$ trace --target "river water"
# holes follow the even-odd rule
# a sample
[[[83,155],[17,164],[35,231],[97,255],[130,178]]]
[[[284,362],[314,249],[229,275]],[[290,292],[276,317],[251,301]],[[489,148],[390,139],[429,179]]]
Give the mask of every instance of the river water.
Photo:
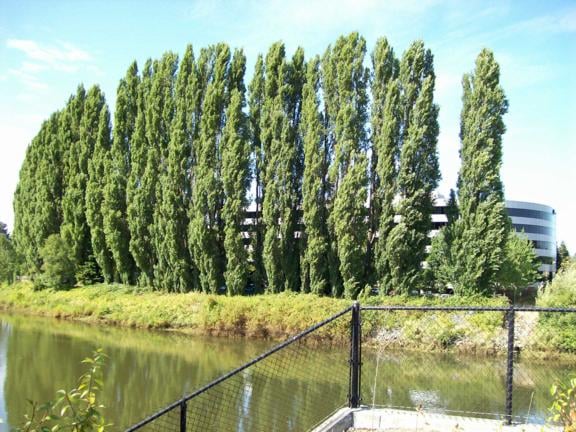
[[[107,421],[112,422],[115,430],[121,430],[204,384],[249,360],[272,346],[272,342],[230,338],[217,338],[190,336],[169,332],[157,332],[122,328],[100,327],[45,318],[0,314],[0,406],[1,430],[20,424],[29,407],[27,399],[43,402],[53,399],[57,390],[73,388],[86,367],[80,361],[97,348],[103,348],[108,356],[102,400]],[[366,350],[363,354],[362,394],[364,403],[444,412],[493,413],[496,417],[503,412],[505,396],[505,359],[479,358]],[[263,418],[271,410],[277,411],[274,416],[298,408],[299,399],[316,404],[312,397],[320,398],[326,405],[336,407],[345,403],[347,377],[343,377],[341,371],[346,371],[347,348],[315,348],[313,358],[308,356],[315,366],[314,374],[323,378],[314,382],[313,391],[305,385],[310,378],[293,374],[275,376],[273,388],[283,389],[291,401],[258,406],[256,394],[246,407]],[[533,421],[544,422],[550,404],[549,387],[556,379],[565,377],[575,368],[573,363],[519,361],[515,366],[514,414],[526,417]],[[299,430],[299,424],[278,426],[278,430]],[[237,429],[248,429],[239,417]],[[332,369],[337,362],[341,363],[342,369]]]

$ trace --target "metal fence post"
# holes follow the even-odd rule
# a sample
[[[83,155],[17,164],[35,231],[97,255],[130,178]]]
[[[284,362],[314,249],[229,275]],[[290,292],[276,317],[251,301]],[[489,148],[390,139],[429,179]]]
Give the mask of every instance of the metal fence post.
[[[185,400],[180,403],[180,432],[184,432],[186,431],[187,423],[187,404]]]
[[[350,378],[349,401],[349,408],[358,408],[361,402],[360,391],[361,361],[361,330],[360,307],[359,303],[355,302],[352,308],[351,329],[351,343],[350,366]]]
[[[506,415],[506,424],[511,425],[512,421],[513,377],[514,347],[515,325],[515,312],[513,304],[507,312],[508,330],[507,359],[506,386],[506,405],[505,409]]]

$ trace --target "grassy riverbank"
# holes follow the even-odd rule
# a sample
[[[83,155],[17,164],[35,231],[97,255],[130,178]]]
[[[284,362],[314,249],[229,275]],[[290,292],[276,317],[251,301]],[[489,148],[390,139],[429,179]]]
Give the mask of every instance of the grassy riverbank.
[[[24,282],[0,288],[0,308],[30,314],[95,323],[142,328],[171,329],[195,333],[281,339],[294,334],[346,308],[352,303],[348,300],[336,299],[306,294],[294,294],[262,295],[243,297],[233,297],[210,295],[199,293],[173,294],[145,291],[121,285],[97,285],[64,291],[44,290],[34,292],[30,283]],[[406,336],[404,345],[410,345],[409,341],[426,348],[447,348],[457,339],[476,333],[479,324],[486,333],[486,338],[494,334],[502,325],[501,317],[494,314],[476,314],[481,318],[465,319],[466,325],[457,325],[457,320],[412,313],[366,314],[363,330],[366,335],[377,337],[381,328],[401,328]],[[453,297],[444,299],[420,297],[385,297],[368,299],[362,304],[427,305],[504,305],[507,301],[503,298],[469,298]],[[340,319],[319,333],[321,338],[345,341],[348,337],[348,319]],[[437,323],[432,326],[428,325],[430,319]]]
[[[352,301],[305,294],[283,294],[229,297],[198,293],[172,294],[140,290],[134,287],[101,284],[61,291],[50,290],[34,291],[31,283],[23,282],[13,285],[0,287],[0,309],[26,314],[45,316],[100,324],[139,328],[174,330],[198,334],[235,336],[268,339],[283,339],[293,335],[350,306]],[[387,311],[364,311],[362,328],[365,340],[379,347],[398,348],[422,351],[452,351],[487,354],[503,354],[507,349],[507,331],[503,312]],[[525,352],[531,351],[547,355],[554,352],[576,352],[575,316],[542,314],[522,311],[516,315],[516,344]],[[371,297],[360,302],[364,305],[455,306],[504,306],[508,304],[505,297],[400,297]],[[349,317],[343,317],[310,336],[312,340],[347,342],[349,335]],[[543,305],[550,306],[554,299],[548,298],[557,292],[551,288]]]

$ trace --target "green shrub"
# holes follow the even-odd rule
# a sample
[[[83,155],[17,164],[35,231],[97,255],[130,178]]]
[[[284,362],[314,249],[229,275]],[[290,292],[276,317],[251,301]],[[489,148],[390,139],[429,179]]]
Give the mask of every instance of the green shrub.
[[[537,303],[539,306],[550,307],[576,307],[576,261],[572,261],[558,272],[554,279],[542,289],[537,299]]]
[[[63,239],[57,234],[53,234],[47,238],[40,252],[43,263],[41,269],[43,273],[36,277],[34,283],[35,289],[54,288],[58,289],[73,286],[75,282],[75,266],[72,257],[72,253],[69,247]]]
[[[541,339],[550,346],[563,352],[567,352],[576,353],[576,313],[542,313],[538,322],[538,333]],[[537,299],[537,305],[544,307],[576,307],[576,261],[562,269],[556,276],[553,281],[544,287]]]
[[[102,283],[104,279],[98,266],[93,255],[90,255],[87,261],[78,267],[76,271],[75,276],[77,282],[83,285],[92,285],[98,283]]]

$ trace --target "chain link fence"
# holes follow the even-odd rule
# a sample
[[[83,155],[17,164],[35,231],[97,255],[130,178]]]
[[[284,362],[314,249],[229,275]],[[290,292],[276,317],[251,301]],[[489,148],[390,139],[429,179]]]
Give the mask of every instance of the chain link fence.
[[[132,431],[303,431],[311,429],[342,406],[366,406],[414,410],[426,413],[455,414],[472,417],[500,419],[507,423],[544,423],[548,418],[552,399],[550,388],[554,383],[565,382],[576,373],[576,309],[553,309],[517,307],[447,307],[361,306],[356,304],[288,340],[128,429]]]
[[[553,400],[550,390],[553,384],[565,381],[576,373],[576,311],[569,309],[474,307],[362,307],[363,327],[371,330],[363,333],[362,404],[366,406],[406,409],[432,413],[455,414],[473,417],[500,419],[508,423],[544,423],[550,416],[549,409]]]
[[[349,389],[349,351],[348,336],[333,339],[331,335],[347,335],[350,331],[350,308],[297,335],[244,365],[221,377],[132,427],[127,431],[219,431],[298,431],[309,430],[346,403]]]

